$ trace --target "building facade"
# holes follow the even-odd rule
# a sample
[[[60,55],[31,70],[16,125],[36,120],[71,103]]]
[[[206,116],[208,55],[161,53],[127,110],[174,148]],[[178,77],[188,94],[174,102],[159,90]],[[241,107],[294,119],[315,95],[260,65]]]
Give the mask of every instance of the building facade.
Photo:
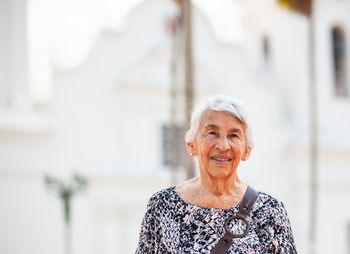
[[[172,77],[171,67],[173,39],[167,29],[167,21],[177,16],[178,10],[173,1],[155,0],[144,1],[131,10],[126,18],[124,30],[101,27],[89,49],[75,63],[54,60],[49,45],[45,49],[30,36],[38,33],[33,25],[28,27],[26,14],[37,13],[31,4],[40,7],[40,1],[1,0],[0,31],[1,45],[0,72],[1,90],[0,143],[0,195],[3,201],[0,206],[1,236],[0,253],[18,254],[30,251],[34,253],[64,253],[64,229],[62,204],[56,193],[45,186],[44,175],[50,174],[67,181],[73,172],[80,172],[90,180],[87,190],[75,196],[72,203],[72,253],[133,253],[136,249],[139,228],[148,198],[157,191],[184,179],[181,164],[173,174],[165,160],[167,143],[165,127],[173,120],[180,126],[183,122],[183,85],[181,79]],[[223,43],[216,37],[214,28],[205,13],[195,6],[193,12],[193,46],[196,101],[221,92],[246,101],[250,111],[255,141],[255,147],[249,160],[240,164],[239,173],[244,180],[256,188],[272,195],[283,201],[289,214],[299,253],[308,253],[310,160],[309,151],[310,129],[310,112],[308,19],[282,8],[273,1],[237,1],[243,13],[242,26],[245,36],[242,42]],[[317,95],[317,110],[319,133],[317,231],[316,253],[349,253],[350,217],[348,212],[350,204],[350,136],[346,133],[350,129],[349,72],[349,55],[347,51],[350,39],[350,3],[346,1],[323,1],[315,2],[315,52]],[[171,83],[177,86],[176,115],[171,115],[170,94]],[[181,76],[182,66],[177,64],[177,73]],[[181,57],[180,45],[175,57]]]

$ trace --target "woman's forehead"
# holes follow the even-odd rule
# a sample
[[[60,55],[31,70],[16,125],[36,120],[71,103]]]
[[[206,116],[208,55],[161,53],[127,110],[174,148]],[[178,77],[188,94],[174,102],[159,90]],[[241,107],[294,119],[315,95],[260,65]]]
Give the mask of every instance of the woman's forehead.
[[[224,126],[227,127],[237,128],[239,126],[243,128],[244,129],[242,124],[240,120],[238,118],[231,114],[227,112],[223,111],[216,111],[210,110],[206,112],[205,112],[202,117],[200,123],[200,128],[208,128],[217,129]]]

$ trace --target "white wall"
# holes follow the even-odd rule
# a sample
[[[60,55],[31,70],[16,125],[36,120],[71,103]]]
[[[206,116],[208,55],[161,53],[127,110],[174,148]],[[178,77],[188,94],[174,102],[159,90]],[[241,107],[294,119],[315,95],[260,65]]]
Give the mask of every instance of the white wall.
[[[133,253],[136,247],[139,227],[148,199],[153,192],[170,185],[170,174],[161,163],[161,138],[160,127],[169,120],[170,52],[170,39],[164,28],[164,19],[177,11],[172,2],[159,0],[144,1],[128,15],[124,32],[117,32],[109,29],[101,31],[91,51],[84,57],[80,65],[61,65],[51,73],[55,66],[47,66],[51,78],[47,80],[49,97],[40,107],[29,106],[15,113],[7,111],[6,118],[0,116],[0,196],[3,201],[0,207],[0,253],[18,254],[30,250],[34,253],[63,253],[63,225],[62,208],[56,195],[45,188],[43,176],[47,172],[67,178],[76,169],[90,178],[89,190],[73,198],[73,253]],[[212,94],[225,93],[244,100],[250,109],[256,144],[250,159],[240,165],[240,176],[253,186],[282,200],[287,207],[299,252],[306,253],[309,209],[308,183],[309,173],[308,127],[309,123],[307,19],[276,7],[272,1],[256,5],[255,1],[245,1],[241,3],[245,16],[244,21],[245,41],[243,45],[218,42],[205,14],[195,9],[194,16],[194,60],[196,95],[198,100]],[[333,22],[341,22],[349,32],[346,3],[325,2],[319,5],[317,19],[317,71],[321,149],[319,159],[320,185],[318,213],[318,253],[347,253],[346,237],[349,220],[347,213],[350,195],[349,184],[350,147],[347,132],[349,128],[349,99],[339,100],[331,94],[332,81],[329,30]],[[263,33],[270,37],[272,56],[270,70],[266,71],[261,56],[261,37]],[[0,24],[0,39],[4,40],[8,28]],[[15,30],[19,37],[25,34],[22,22]],[[339,237],[329,237],[328,232],[339,232]],[[27,72],[24,62],[18,73]],[[21,8],[25,9],[25,2],[17,2]],[[1,0],[2,7],[9,3]],[[0,81],[6,78],[0,73]],[[0,63],[7,68],[4,60]],[[340,207],[335,212],[333,206]]]

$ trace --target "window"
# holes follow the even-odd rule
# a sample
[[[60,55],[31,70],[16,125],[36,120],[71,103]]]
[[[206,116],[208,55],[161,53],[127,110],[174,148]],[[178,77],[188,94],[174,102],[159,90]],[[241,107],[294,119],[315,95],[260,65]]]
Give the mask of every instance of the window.
[[[271,62],[271,51],[269,38],[265,35],[263,35],[262,40],[262,51],[263,61],[264,69],[267,73],[269,71]]]
[[[333,65],[334,87],[334,92],[336,96],[341,97],[347,97],[348,95],[347,79],[346,64],[346,48],[345,35],[343,30],[341,27],[335,26],[332,30],[332,41]]]
[[[170,125],[162,125],[162,163],[164,166],[177,167],[182,166],[184,163],[185,148],[184,133],[184,128],[181,126],[174,125],[173,128],[170,128]]]

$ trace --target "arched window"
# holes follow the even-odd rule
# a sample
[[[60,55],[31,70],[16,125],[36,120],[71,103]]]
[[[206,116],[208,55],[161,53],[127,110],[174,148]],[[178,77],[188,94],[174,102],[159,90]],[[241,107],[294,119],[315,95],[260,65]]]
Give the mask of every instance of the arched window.
[[[340,26],[336,26],[332,28],[332,44],[333,62],[334,84],[334,92],[336,96],[341,97],[347,97],[348,95],[347,77],[346,66],[346,48],[345,35],[343,30]]]
[[[263,35],[262,40],[262,51],[263,61],[264,69],[267,73],[269,71],[271,63],[271,53],[270,42],[269,38],[265,35]]]

